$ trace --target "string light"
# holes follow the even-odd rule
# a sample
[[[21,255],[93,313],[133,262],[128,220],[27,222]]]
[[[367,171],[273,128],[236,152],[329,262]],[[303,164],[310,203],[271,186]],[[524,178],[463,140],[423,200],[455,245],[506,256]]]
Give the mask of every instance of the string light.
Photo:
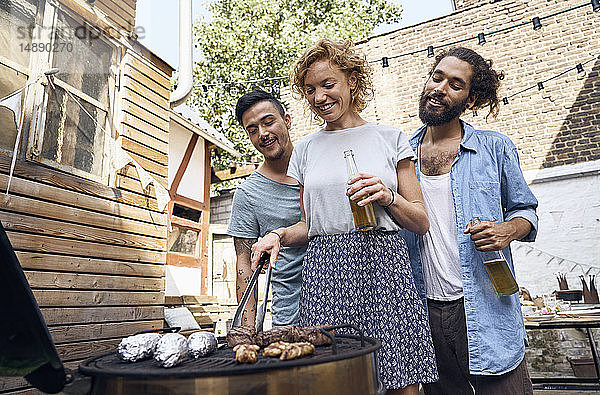
[[[551,77],[539,82],[534,85],[528,87],[512,94],[512,95],[503,98],[503,103],[508,105],[508,99],[516,96],[527,91],[536,87],[540,90],[544,88],[543,84],[547,82],[555,79],[560,77],[573,70],[581,71],[578,70],[583,70],[583,66],[595,60],[600,60],[600,54],[583,63],[579,63],[579,64]]]
[[[237,166],[245,166],[247,165],[258,166],[262,163],[260,162],[243,161],[237,160],[233,160],[226,158],[222,158],[221,161],[223,164],[228,165],[231,169],[231,167],[235,168]]]
[[[276,77],[270,77],[257,79],[236,81],[227,81],[210,83],[196,84],[194,86],[195,88],[202,87],[205,92],[207,91],[209,86],[219,86],[223,87],[237,85],[254,84],[264,82],[278,82],[288,77],[278,76]]]
[[[421,52],[426,52],[428,57],[434,57],[434,49],[436,49],[451,46],[460,43],[472,40],[477,39],[480,46],[487,42],[486,37],[511,30],[532,23],[536,31],[542,27],[541,21],[552,17],[578,9],[584,7],[589,6],[590,3],[584,3],[577,6],[562,10],[552,14],[540,17],[534,17],[533,19],[486,33],[479,33],[475,36],[469,37],[452,42],[447,43],[434,46],[430,45],[426,49],[416,50],[411,52],[403,53],[391,56],[386,56],[388,66],[389,64],[389,60],[405,56],[414,55]],[[600,11],[600,0],[590,0],[594,11]],[[369,63],[374,63],[383,62],[383,58],[375,60],[369,61]]]
[[[431,45],[430,44],[427,48],[427,56],[429,57],[433,57],[434,55],[434,47]]]
[[[485,34],[483,33],[479,33],[478,36],[478,44],[481,45],[482,45],[486,43]]]
[[[591,5],[594,12],[600,11],[600,0],[592,0],[588,3],[585,3],[541,17],[534,17],[533,19],[486,33],[478,33],[477,36],[465,38],[452,42],[434,46],[430,45],[425,49],[421,49],[410,52],[389,56],[384,56],[380,59],[369,61],[369,63],[376,63],[381,62],[383,67],[390,67],[389,60],[406,56],[414,55],[425,51],[428,57],[434,57],[434,48],[441,48],[450,46],[470,40],[477,39],[480,46],[487,42],[486,37],[511,30],[528,24],[532,23],[535,30],[539,30],[542,26],[541,21],[568,12],[587,6]],[[247,84],[254,84],[258,82],[276,82],[278,88],[279,81],[288,78],[280,76],[278,77],[273,77],[243,81],[232,81],[209,83],[198,85],[194,85],[194,87],[201,87],[206,93],[208,90],[208,86],[222,86],[238,84],[240,85]],[[576,69],[578,73],[584,72],[583,65],[593,60],[593,58],[582,64],[578,64],[574,67],[567,70],[544,81],[539,82],[534,85],[524,89],[502,99],[504,105],[508,105],[511,98],[537,86],[539,90],[544,88],[544,83],[553,79],[557,78],[570,71]]]

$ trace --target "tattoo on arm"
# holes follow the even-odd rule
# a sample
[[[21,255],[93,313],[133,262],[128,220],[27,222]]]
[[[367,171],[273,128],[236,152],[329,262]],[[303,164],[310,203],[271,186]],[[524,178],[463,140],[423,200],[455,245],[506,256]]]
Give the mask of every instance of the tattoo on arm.
[[[250,263],[251,250],[252,244],[258,239],[246,238],[242,238],[234,237],[234,245],[237,258],[236,269],[236,291],[238,303],[241,300],[243,293],[248,285],[252,274]],[[252,322],[256,313],[256,300],[252,297],[248,301],[242,315],[242,323],[248,323]]]
[[[237,256],[238,255],[245,253],[250,254],[252,245],[254,243],[258,240],[257,239],[253,239],[243,238],[234,237],[234,245]]]

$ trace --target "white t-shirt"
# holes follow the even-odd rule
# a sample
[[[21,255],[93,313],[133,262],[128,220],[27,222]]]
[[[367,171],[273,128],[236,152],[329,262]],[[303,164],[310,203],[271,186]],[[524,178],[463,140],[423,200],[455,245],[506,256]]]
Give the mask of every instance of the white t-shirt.
[[[421,251],[421,257],[427,298],[435,300],[446,301],[456,300],[463,296],[463,289],[461,277],[455,214],[451,192],[450,173],[433,176],[429,176],[421,173],[420,182],[426,208],[428,213],[430,225],[429,231],[422,237],[423,247]]]
[[[295,146],[290,161],[287,174],[296,179],[304,187],[303,202],[308,224],[308,236],[312,237],[317,235],[347,233],[355,229],[349,201],[346,192],[348,184],[344,155],[344,151],[352,149],[359,172],[370,174],[379,177],[386,186],[397,191],[397,179],[396,166],[399,161],[406,158],[416,159],[406,136],[398,128],[368,123],[359,127],[333,131],[320,130],[306,137]],[[400,229],[378,204],[373,204],[379,229],[392,230]]]

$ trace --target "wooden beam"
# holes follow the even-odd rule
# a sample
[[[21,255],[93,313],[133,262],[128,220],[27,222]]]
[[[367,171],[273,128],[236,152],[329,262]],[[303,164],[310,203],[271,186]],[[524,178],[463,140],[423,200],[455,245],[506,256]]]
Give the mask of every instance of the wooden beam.
[[[60,358],[63,362],[75,360],[80,360],[86,358],[116,350],[121,340],[120,338],[114,339],[80,342],[58,345],[56,347]]]
[[[7,235],[15,250],[31,251],[36,252],[61,254],[94,258],[124,260],[136,262],[144,262],[156,264],[164,264],[166,261],[166,255],[164,252],[117,246],[78,240],[72,240],[47,236],[8,231]]]
[[[115,291],[85,291],[63,290],[38,290],[34,289],[33,293],[37,302],[40,307],[77,307],[86,306],[90,307],[113,306],[164,305],[164,294],[161,292],[137,292]]]
[[[166,222],[166,215],[155,212],[150,212],[149,209],[158,211],[155,200],[150,200],[145,196],[141,196],[125,191],[110,187],[72,175],[60,172],[26,161],[17,160],[11,187],[11,192],[29,196],[34,196],[38,198],[75,207],[88,209],[112,215],[116,213],[120,216],[164,226]],[[0,173],[7,173],[10,168],[10,158],[6,158],[0,155]],[[0,174],[0,190],[5,189],[7,184],[8,176]]]
[[[42,316],[48,325],[87,324],[93,323],[123,321],[155,320],[157,319],[162,320],[164,317],[164,310],[163,306],[137,306],[109,307],[49,307],[47,308],[41,307]]]
[[[235,179],[248,176],[255,171],[258,166],[256,165],[245,165],[243,166],[235,167],[233,170],[231,169],[215,171],[214,176],[215,174],[216,181],[212,181],[212,183]]]
[[[49,327],[49,331],[55,344],[80,341],[85,340],[94,340],[118,337],[126,337],[143,330],[158,329],[163,327],[163,320],[152,320],[150,321],[119,322],[71,325],[66,325],[53,327]]]
[[[199,268],[201,265],[199,257],[195,256],[182,254],[173,252],[167,252],[167,265],[171,266],[193,268]]]
[[[150,250],[161,251],[165,251],[166,247],[166,243],[165,239],[146,236],[99,228],[73,223],[69,223],[20,214],[14,213],[8,213],[0,211],[0,220],[6,230],[25,232],[29,232],[37,234],[83,241],[97,242],[113,246],[131,247]]]
[[[210,209],[209,201],[200,202],[196,200],[183,196],[175,194],[172,200],[172,202],[181,204],[188,207],[198,210],[202,211],[204,216],[204,211]],[[176,217],[171,217],[172,221]]]
[[[199,240],[199,253],[201,273],[201,285],[200,290],[201,294],[206,294],[208,291],[208,268],[209,244],[210,208],[210,180],[212,171],[211,166],[211,147],[205,146],[205,160],[204,167],[205,171],[204,178],[205,182],[204,187],[204,199],[203,199],[206,209],[202,210],[201,225],[201,230]]]
[[[87,225],[121,232],[132,233],[166,239],[166,227],[164,226],[150,224],[130,219],[84,209],[40,200],[29,197],[11,194],[10,199],[0,210],[0,215],[5,210],[14,213],[16,219],[17,214],[27,214],[78,224],[78,226]],[[29,189],[22,188],[24,184],[19,182],[16,188],[11,188],[12,193],[25,190],[25,194]],[[4,176],[0,174],[0,190],[4,185]]]
[[[160,278],[165,277],[165,267],[163,263],[158,265],[143,263],[137,263],[68,256],[24,251],[15,251],[23,270],[46,270],[76,273],[91,273],[96,275],[101,274],[128,276]]]
[[[24,273],[31,288],[55,289],[92,290],[110,290],[133,291],[160,290],[164,289],[164,278],[153,278],[112,276],[93,274],[50,272],[24,271]]]

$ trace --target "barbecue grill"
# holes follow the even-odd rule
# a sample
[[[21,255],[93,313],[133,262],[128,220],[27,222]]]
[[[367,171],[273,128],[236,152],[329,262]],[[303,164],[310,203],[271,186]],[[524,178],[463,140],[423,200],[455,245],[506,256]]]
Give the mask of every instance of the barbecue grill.
[[[380,341],[371,338],[351,335],[335,335],[333,345],[322,347],[317,347],[313,355],[299,359],[285,361],[259,355],[257,363],[251,364],[240,364],[234,361],[234,352],[229,348],[222,347],[209,356],[197,359],[187,358],[178,366],[168,369],[156,367],[150,359],[134,363],[122,363],[114,352],[88,359],[78,368],[83,374],[93,377],[94,384],[92,394],[125,394],[140,393],[152,395],[165,394],[225,394],[259,394],[280,395],[303,394],[380,394],[385,392],[378,379],[378,374],[374,353],[380,346]]]
[[[79,372],[71,372],[63,366],[32,292],[1,224],[0,225],[0,296],[4,302],[0,304],[0,315],[11,319],[0,319],[0,375],[22,375],[35,387],[47,393],[63,392],[70,394],[114,395],[125,394],[163,395],[212,394],[254,394],[277,395],[304,394],[383,394],[385,390],[379,380],[376,352],[381,345],[378,340],[364,336],[357,330],[340,334],[338,330],[343,326],[328,328],[336,330],[334,335],[328,334],[332,340],[332,345],[316,347],[314,355],[298,359],[285,361],[260,355],[256,364],[240,364],[234,361],[234,351],[221,345],[213,354],[197,359],[189,358],[173,368],[156,367],[151,360],[130,363],[120,362],[115,351],[88,359],[79,366]]]

